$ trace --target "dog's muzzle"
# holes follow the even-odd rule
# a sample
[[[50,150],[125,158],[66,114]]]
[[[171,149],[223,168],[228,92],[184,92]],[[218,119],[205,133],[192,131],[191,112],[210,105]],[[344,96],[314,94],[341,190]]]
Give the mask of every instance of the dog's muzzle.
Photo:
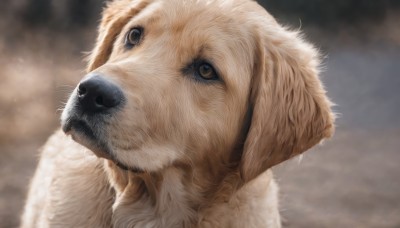
[[[65,133],[71,135],[74,140],[95,152],[98,156],[112,159],[112,154],[109,148],[106,129],[114,115],[118,110],[122,109],[125,99],[124,95],[120,87],[104,77],[98,74],[90,74],[81,81],[77,87],[75,92],[72,94],[62,115],[62,128]]]

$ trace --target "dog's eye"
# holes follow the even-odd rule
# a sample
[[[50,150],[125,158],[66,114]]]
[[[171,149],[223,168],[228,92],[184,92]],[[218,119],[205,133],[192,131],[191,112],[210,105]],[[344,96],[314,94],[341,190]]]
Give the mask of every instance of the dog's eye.
[[[207,83],[205,82],[210,83],[219,81],[222,82],[217,70],[207,61],[203,59],[196,59],[186,66],[186,67],[182,68],[182,73],[185,75],[189,76],[197,81]]]
[[[214,70],[213,70],[212,66],[208,65],[210,64],[204,63],[199,66],[198,71],[199,76],[200,76],[205,79],[208,80],[214,78],[215,74]]]
[[[203,63],[199,64],[196,74],[197,73],[202,79],[207,80],[213,80],[218,79],[217,73],[211,65],[207,63]]]
[[[125,45],[129,48],[133,47],[134,46],[138,45],[142,38],[143,30],[144,29],[140,27],[136,27],[132,29],[127,33],[125,41]]]

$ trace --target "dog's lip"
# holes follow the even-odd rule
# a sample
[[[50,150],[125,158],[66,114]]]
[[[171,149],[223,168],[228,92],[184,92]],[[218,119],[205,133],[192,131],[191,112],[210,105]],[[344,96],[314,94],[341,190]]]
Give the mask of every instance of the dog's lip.
[[[82,116],[78,115],[71,115],[66,121],[62,123],[62,129],[66,135],[74,134],[72,133],[75,131],[84,133],[87,137],[92,139],[96,139],[96,137],[92,128],[91,125],[87,119]]]
[[[72,124],[70,120],[66,121],[64,124],[63,122],[61,128],[65,134],[69,135],[71,130],[72,130]]]
[[[144,170],[137,168],[128,167],[127,165],[123,164],[113,157],[110,149],[106,146],[100,144],[104,144],[94,135],[93,131],[85,121],[78,118],[71,118],[62,126],[62,130],[63,130],[65,134],[70,135],[73,140],[89,149],[97,156],[111,161],[117,166],[122,169],[126,171],[130,171],[136,173],[143,173]]]
[[[65,134],[70,135],[73,140],[89,149],[96,155],[100,157],[112,160],[111,154],[106,144],[96,137],[92,129],[87,122],[78,118],[71,118],[63,124],[62,129],[65,133]]]
[[[79,118],[75,117],[72,117],[70,118],[62,124],[62,130],[63,130],[65,134],[70,135],[74,138],[77,133],[82,133],[79,135],[86,135],[87,138],[90,138],[94,140],[95,138],[93,131],[87,122]]]

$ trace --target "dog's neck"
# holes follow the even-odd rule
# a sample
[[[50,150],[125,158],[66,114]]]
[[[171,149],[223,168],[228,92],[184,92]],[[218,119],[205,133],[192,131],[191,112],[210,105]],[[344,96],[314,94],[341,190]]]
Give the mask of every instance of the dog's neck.
[[[138,173],[122,170],[111,162],[106,160],[105,168],[112,186],[115,190],[116,196],[113,208],[113,220],[115,227],[141,227],[150,224],[156,224],[156,227],[191,227],[199,222],[199,217],[202,213],[223,202],[227,202],[234,193],[242,186],[242,182],[236,169],[219,164],[211,164],[208,166],[194,166],[177,165],[169,167],[157,173]],[[132,218],[131,214],[136,214],[135,218],[127,221],[123,218]],[[214,163],[217,161],[206,161]]]

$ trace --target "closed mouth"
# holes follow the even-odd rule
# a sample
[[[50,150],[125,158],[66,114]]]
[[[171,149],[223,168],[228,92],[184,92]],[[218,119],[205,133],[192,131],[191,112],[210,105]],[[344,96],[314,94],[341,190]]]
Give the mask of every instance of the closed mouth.
[[[108,145],[90,125],[87,121],[84,120],[77,117],[72,117],[66,121],[66,123],[62,126],[62,130],[68,135],[71,135],[72,139],[82,145],[94,152],[97,156],[112,160],[111,159],[112,157]]]
[[[93,131],[89,126],[86,121],[78,119],[79,118],[70,118],[62,128],[65,133],[73,135],[73,132],[80,132],[90,139],[94,141],[96,141],[96,138]]]
[[[88,122],[77,117],[73,117],[68,120],[62,127],[62,129],[67,135],[71,135],[72,139],[82,145],[89,149],[98,156],[112,161],[120,168],[127,171],[131,171],[135,173],[143,173],[144,171],[138,168],[133,168],[125,165],[118,161],[113,154],[110,149],[106,142],[99,136],[95,133],[94,129],[90,126]]]

